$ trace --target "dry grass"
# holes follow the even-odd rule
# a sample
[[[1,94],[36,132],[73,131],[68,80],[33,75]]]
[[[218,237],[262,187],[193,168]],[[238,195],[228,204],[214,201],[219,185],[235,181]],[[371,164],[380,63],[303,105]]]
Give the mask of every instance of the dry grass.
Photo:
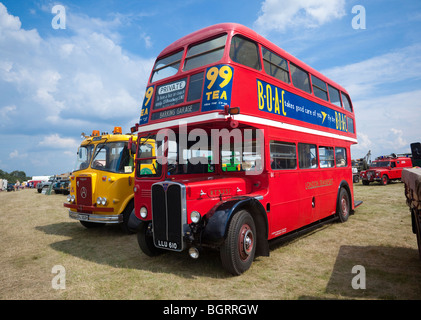
[[[385,187],[375,184],[371,186],[355,185],[355,198],[365,202],[345,224],[332,223],[282,245],[273,245],[270,257],[258,257],[249,271],[238,277],[232,277],[223,270],[217,252],[204,252],[196,262],[189,258],[186,253],[170,253],[154,258],[149,258],[141,253],[135,235],[124,235],[116,225],[94,230],[85,229],[78,222],[68,218],[67,211],[62,205],[65,199],[63,195],[42,195],[33,190],[0,193],[0,231],[2,247],[0,251],[0,299],[232,299],[421,299],[421,262],[418,256],[415,237],[411,229],[409,211],[405,203],[402,183],[394,183]],[[353,265],[363,265],[366,270],[366,290],[352,290],[351,281],[354,276],[351,272]],[[63,265],[66,271],[66,290],[53,290],[51,283],[54,276],[52,269],[54,265]]]

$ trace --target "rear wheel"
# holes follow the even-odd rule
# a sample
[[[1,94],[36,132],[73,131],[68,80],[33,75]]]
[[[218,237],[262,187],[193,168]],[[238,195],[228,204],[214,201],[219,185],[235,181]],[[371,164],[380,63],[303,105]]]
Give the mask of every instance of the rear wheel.
[[[337,206],[337,214],[341,222],[345,222],[348,220],[350,213],[350,207],[351,209],[350,203],[350,199],[348,193],[345,188],[341,188],[340,190],[339,199]]]
[[[249,269],[254,259],[256,247],[256,240],[257,238],[255,224],[253,219],[249,212],[242,210],[234,215],[229,225],[226,239],[220,249],[220,254],[223,267],[229,272],[234,275],[239,275]]]

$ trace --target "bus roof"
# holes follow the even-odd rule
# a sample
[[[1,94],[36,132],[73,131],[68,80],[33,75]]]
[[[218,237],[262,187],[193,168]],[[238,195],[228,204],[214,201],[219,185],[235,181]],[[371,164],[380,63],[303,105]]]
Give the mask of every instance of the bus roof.
[[[257,42],[278,54],[293,63],[309,72],[315,76],[334,86],[343,92],[348,94],[347,90],[340,85],[319,72],[289,53],[251,29],[243,25],[236,23],[220,23],[200,29],[177,40],[161,51],[157,58],[157,60],[167,55],[187,46],[204,40],[223,33],[241,34]]]

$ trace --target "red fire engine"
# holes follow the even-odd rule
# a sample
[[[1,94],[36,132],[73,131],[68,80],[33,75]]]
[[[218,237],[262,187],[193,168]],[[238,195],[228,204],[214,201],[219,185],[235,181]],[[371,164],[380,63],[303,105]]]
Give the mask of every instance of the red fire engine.
[[[387,185],[390,181],[397,180],[401,180],[402,170],[404,168],[412,167],[412,162],[411,158],[407,157],[399,157],[394,154],[390,155],[377,157],[370,165],[368,170],[361,171],[360,176],[364,185],[369,185],[370,182],[377,181],[383,185]]]

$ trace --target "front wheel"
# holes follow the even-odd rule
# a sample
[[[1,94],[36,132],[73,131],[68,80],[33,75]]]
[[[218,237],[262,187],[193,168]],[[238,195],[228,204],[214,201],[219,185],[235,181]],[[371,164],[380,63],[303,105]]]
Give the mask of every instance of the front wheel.
[[[220,249],[220,256],[223,267],[229,272],[234,275],[239,275],[249,269],[254,259],[256,247],[256,240],[257,238],[255,224],[253,219],[249,212],[242,210],[234,215],[229,225],[226,239]]]
[[[418,250],[420,259],[421,259],[421,214],[418,210],[414,209],[413,210],[413,215],[414,213],[413,220],[413,224],[414,224],[413,228],[416,234]]]
[[[160,249],[154,246],[153,236],[150,230],[151,226],[151,223],[147,222],[142,222],[138,233],[137,234],[137,238],[139,246],[143,253],[150,257],[156,256],[163,253],[165,251],[162,249]]]
[[[340,189],[339,200],[337,206],[337,214],[341,222],[345,222],[348,220],[350,213],[350,207],[351,209],[350,202],[348,192],[343,188]]]
[[[383,175],[382,178],[382,179],[381,181],[382,185],[387,185],[389,183],[389,179],[387,175]]]
[[[122,214],[123,216],[123,221],[120,226],[121,226],[122,231],[127,234],[132,234],[135,232],[128,227],[129,219],[131,214],[134,209],[134,205],[133,201],[130,201],[127,205]]]

